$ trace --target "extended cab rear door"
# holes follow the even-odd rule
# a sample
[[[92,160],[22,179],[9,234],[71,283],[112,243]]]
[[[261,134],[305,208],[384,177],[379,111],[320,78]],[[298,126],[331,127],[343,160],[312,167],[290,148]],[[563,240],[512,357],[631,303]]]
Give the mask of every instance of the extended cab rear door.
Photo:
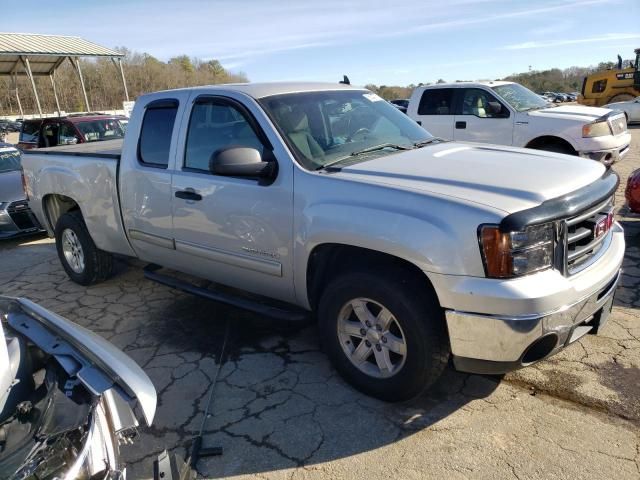
[[[453,128],[454,120],[454,88],[425,88],[421,94],[419,89],[413,94],[407,114],[415,120],[426,130],[435,136],[450,140],[454,138]]]
[[[172,181],[173,223],[176,254],[181,270],[226,285],[286,301],[295,300],[292,275],[293,225],[293,170],[291,162],[279,162],[277,157],[283,158],[282,143],[276,136],[265,114],[255,101],[238,92],[228,91],[210,95],[194,92],[184,115],[176,160],[176,170]],[[215,174],[209,170],[209,160],[216,151],[232,146],[249,147],[259,151],[264,161],[278,162],[278,170],[276,178],[272,182],[249,177],[234,177]]]
[[[472,87],[470,88],[457,88],[456,109],[453,139],[457,141],[463,141],[507,145],[513,145],[513,117],[509,109],[488,90]]]
[[[175,266],[175,255],[172,218],[172,200],[171,182],[175,167],[176,148],[181,115],[186,108],[189,93],[184,90],[159,94],[155,94],[142,105],[135,106],[125,139],[119,173],[120,197],[123,220],[131,246],[142,260],[166,266]]]

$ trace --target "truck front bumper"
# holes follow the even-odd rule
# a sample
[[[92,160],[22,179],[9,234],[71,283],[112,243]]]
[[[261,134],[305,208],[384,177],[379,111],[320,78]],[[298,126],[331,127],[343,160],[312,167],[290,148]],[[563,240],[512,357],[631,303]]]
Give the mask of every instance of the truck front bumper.
[[[598,333],[607,320],[612,307],[616,288],[621,274],[621,266],[624,254],[624,232],[616,223],[607,250],[593,265],[571,277],[564,277],[559,272],[551,270],[507,281],[466,277],[448,278],[444,280],[452,290],[441,298],[445,313],[454,365],[459,370],[473,373],[500,374],[529,365],[552,355],[589,333]],[[434,284],[437,292],[443,280],[439,277]],[[458,308],[450,308],[457,303]]]
[[[604,165],[609,166],[622,159],[630,152],[630,135],[628,132],[617,137],[615,137],[617,145],[612,146],[610,142],[605,139],[608,137],[602,137],[606,140],[599,141],[599,137],[596,137],[590,141],[589,146],[584,150],[578,151],[578,155],[582,157],[602,162]]]

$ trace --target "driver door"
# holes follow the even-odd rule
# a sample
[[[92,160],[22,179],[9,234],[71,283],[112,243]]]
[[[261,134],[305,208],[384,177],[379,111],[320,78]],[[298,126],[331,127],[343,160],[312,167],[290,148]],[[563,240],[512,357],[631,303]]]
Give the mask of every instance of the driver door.
[[[232,146],[250,147],[258,150],[264,158],[273,158],[272,143],[256,120],[257,107],[247,106],[232,97],[207,95],[194,98],[183,119],[183,132],[178,151],[176,171],[172,178],[173,226],[177,262],[180,270],[229,286],[286,301],[294,301],[292,270],[293,174],[291,165],[279,164],[277,177],[269,183],[259,179],[224,176],[211,173],[208,161],[217,150]]]
[[[458,90],[458,95],[454,127],[454,140],[505,145],[513,145],[513,120],[507,107],[500,102],[488,91],[477,88],[464,88]],[[501,112],[493,112],[490,102],[501,106]]]

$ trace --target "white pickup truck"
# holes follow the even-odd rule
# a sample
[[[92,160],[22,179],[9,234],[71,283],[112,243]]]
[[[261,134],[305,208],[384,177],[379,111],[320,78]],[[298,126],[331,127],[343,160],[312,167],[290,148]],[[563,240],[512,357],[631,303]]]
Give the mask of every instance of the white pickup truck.
[[[629,151],[631,137],[628,131],[624,113],[610,109],[572,105],[558,106],[547,102],[538,95],[517,83],[501,81],[487,82],[463,82],[416,87],[410,99],[407,114],[432,134],[449,140],[517,146],[568,154],[596,160],[608,166],[624,157]]]
[[[435,382],[451,357],[456,368],[470,372],[501,373],[544,359],[588,333],[598,333],[610,312],[625,247],[622,227],[613,221],[612,204],[619,178],[601,164],[548,152],[447,142],[433,137],[397,109],[369,91],[344,85],[291,83],[199,87],[153,93],[137,99],[123,143],[118,140],[27,151],[23,161],[31,207],[55,241],[63,267],[73,280],[84,285],[104,279],[111,274],[113,253],[139,258],[154,266],[146,270],[147,277],[191,292],[269,315],[295,319],[314,311],[324,347],[339,372],[361,391],[390,401],[409,398]],[[160,265],[234,288],[204,290],[160,271]]]

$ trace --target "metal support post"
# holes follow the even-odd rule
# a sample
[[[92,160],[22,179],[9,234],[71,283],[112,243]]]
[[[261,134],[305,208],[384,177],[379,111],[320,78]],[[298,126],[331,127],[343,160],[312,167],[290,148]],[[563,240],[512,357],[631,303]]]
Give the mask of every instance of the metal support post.
[[[19,56],[25,68],[27,74],[31,83],[35,98],[39,114],[42,118],[42,110],[34,79],[31,69],[28,57]]]

